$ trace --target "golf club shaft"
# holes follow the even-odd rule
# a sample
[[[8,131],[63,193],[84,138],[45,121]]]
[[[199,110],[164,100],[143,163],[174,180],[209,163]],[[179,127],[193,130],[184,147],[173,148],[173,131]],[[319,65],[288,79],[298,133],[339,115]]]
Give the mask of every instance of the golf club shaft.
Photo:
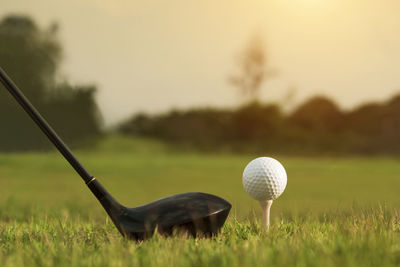
[[[64,157],[82,178],[87,185],[93,178],[82,165],[72,153],[71,151],[46,121],[35,108],[19,89],[16,85],[0,66],[0,81],[15,99],[22,107],[26,112],[55,146]]]

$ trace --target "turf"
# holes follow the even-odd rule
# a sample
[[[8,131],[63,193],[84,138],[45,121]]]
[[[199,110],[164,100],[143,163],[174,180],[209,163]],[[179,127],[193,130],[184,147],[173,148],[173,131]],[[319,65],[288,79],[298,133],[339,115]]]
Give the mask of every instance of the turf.
[[[225,198],[234,205],[226,225],[219,235],[211,239],[195,239],[178,236],[171,238],[157,236],[143,243],[135,243],[122,239],[99,205],[79,178],[57,153],[11,154],[0,154],[0,266],[183,266],[400,266],[400,178],[400,160],[392,158],[307,158],[272,155],[283,163],[288,173],[288,186],[285,192],[272,206],[272,228],[269,233],[264,232],[259,223],[260,210],[257,203],[244,193],[241,183],[241,174],[245,165],[257,155],[201,154],[188,151],[177,151],[168,146],[150,140],[129,140],[121,138],[106,138],[95,150],[77,152],[82,162],[109,190],[121,202],[129,206],[137,206],[171,194],[192,191],[201,191],[215,194]]]

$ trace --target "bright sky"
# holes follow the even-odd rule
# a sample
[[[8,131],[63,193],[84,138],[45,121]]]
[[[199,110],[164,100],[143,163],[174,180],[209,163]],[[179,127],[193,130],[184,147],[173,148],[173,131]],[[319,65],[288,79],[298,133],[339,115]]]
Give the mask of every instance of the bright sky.
[[[253,36],[258,34],[264,38],[271,61],[271,65],[279,71],[279,76],[263,87],[262,100],[282,102],[289,89],[296,87],[295,102],[286,104],[293,105],[316,93],[330,96],[337,100],[343,108],[349,108],[362,102],[373,100],[384,100],[400,90],[400,1],[395,0],[216,0],[189,1],[185,0],[84,0],[1,0],[0,17],[10,13],[26,14],[31,16],[43,27],[56,20],[61,25],[60,38],[64,46],[65,58],[63,66],[63,74],[75,83],[95,83],[99,86],[98,101],[108,126],[139,111],[156,112],[174,108],[183,108],[193,106],[232,106],[240,103],[240,97],[227,81],[227,77],[235,71],[235,58]]]

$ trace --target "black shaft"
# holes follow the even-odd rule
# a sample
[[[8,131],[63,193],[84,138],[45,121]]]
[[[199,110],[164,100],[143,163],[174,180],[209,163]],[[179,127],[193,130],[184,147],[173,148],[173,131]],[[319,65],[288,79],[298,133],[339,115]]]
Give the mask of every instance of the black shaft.
[[[87,183],[93,178],[82,165],[72,153],[70,149],[67,146],[56,133],[30,102],[19,89],[16,85],[0,66],[0,81],[16,100],[34,121],[59,151],[76,171],[81,177]]]

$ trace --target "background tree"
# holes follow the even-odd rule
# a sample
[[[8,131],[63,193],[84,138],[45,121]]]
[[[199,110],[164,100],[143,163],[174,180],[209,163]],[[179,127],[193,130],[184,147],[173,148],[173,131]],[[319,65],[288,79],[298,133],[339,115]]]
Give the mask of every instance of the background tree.
[[[1,66],[12,78],[25,94],[66,141],[73,144],[80,144],[84,140],[91,140],[100,134],[101,128],[101,117],[94,98],[96,89],[94,85],[82,86],[72,86],[66,81],[58,82],[58,68],[62,59],[62,49],[57,37],[57,25],[53,24],[45,29],[40,29],[31,18],[23,16],[9,16],[0,21],[0,58]],[[6,151],[17,150],[42,149],[49,148],[50,144],[15,102],[4,88],[0,85],[0,150]]]
[[[275,75],[276,73],[269,65],[269,59],[265,51],[265,46],[263,41],[261,37],[257,36],[252,38],[245,49],[240,55],[238,59],[238,73],[229,77],[229,81],[234,87],[238,88],[245,98],[251,101],[255,101],[259,97],[262,84],[267,80]]]
[[[325,134],[328,132],[332,133],[336,133],[340,131],[342,127],[343,115],[341,111],[334,101],[326,97],[316,96],[311,98],[302,104],[292,112],[289,119],[292,123],[302,128],[307,130],[322,132]]]

